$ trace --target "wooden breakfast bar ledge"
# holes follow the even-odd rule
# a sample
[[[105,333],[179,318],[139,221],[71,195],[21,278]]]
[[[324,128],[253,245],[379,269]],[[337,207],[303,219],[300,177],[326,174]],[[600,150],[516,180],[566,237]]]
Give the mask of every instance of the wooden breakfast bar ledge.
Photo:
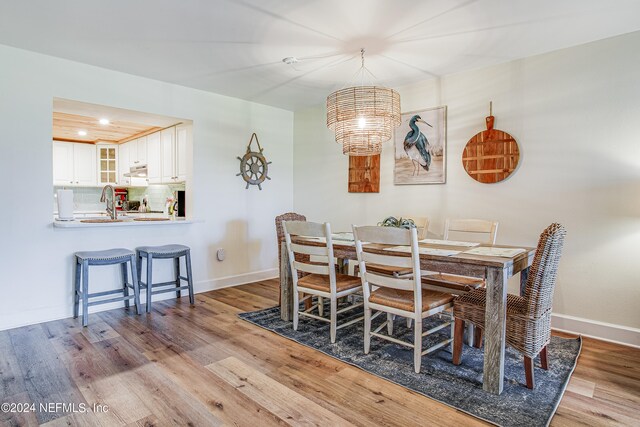
[[[520,272],[521,292],[524,288],[536,248],[481,244],[474,247],[464,246],[455,246],[450,242],[431,240],[421,241],[420,246],[426,253],[420,253],[420,268],[424,270],[482,278],[486,280],[487,297],[485,314],[483,390],[499,395],[503,389],[506,323],[507,286],[508,279]],[[292,321],[292,280],[287,251],[284,242],[281,246],[280,282],[281,292],[281,316],[283,320]],[[354,242],[333,239],[334,254],[338,261],[338,268],[345,272],[348,265],[348,260],[357,260]],[[480,248],[499,248],[520,251],[512,256],[495,256],[466,253],[470,250]],[[409,252],[391,251],[380,245],[376,248],[367,245],[370,251],[385,254],[400,254],[411,256]],[[433,254],[437,249],[449,251],[449,255]]]

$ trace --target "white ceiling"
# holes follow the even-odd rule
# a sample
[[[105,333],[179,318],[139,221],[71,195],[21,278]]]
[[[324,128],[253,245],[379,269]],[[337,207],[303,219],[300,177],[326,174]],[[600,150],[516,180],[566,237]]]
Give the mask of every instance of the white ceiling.
[[[359,48],[366,48],[366,66],[376,75],[377,83],[394,87],[447,74],[507,61],[626,33],[640,30],[640,0],[286,0],[29,0],[3,0],[0,4],[0,43],[138,75],[281,107],[291,110],[324,102],[327,94],[349,82],[360,66]],[[282,63],[282,57],[297,56],[301,61],[293,66]]]

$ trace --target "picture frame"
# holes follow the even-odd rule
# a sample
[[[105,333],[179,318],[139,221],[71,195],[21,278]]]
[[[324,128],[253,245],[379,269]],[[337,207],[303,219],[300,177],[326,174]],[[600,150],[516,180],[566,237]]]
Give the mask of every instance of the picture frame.
[[[447,105],[401,113],[401,125],[394,131],[394,185],[446,184],[447,144]],[[419,117],[413,121],[414,128],[411,127],[411,121],[415,116]],[[425,148],[425,137],[427,143]],[[416,133],[416,126],[419,133]]]

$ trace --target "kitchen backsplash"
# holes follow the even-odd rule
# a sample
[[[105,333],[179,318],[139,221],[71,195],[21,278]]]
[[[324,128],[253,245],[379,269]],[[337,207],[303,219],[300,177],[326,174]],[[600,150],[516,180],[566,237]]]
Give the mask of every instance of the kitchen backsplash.
[[[138,201],[142,202],[143,197],[147,194],[148,200],[151,210],[156,211],[163,211],[165,207],[167,198],[175,198],[174,192],[180,190],[184,190],[185,186],[176,184],[174,185],[150,185],[147,187],[141,187],[129,188],[128,195],[128,200]]]
[[[147,187],[134,187],[128,189],[128,200],[141,201],[144,196],[147,195],[151,210],[156,211],[163,211],[166,203],[166,199],[170,197],[174,197],[174,191],[184,190],[184,184],[177,184],[173,185],[150,185]],[[65,188],[74,190],[74,211],[101,211],[105,210],[105,203],[99,201],[102,193],[102,188],[94,187],[53,187],[53,213],[57,212],[56,190]]]

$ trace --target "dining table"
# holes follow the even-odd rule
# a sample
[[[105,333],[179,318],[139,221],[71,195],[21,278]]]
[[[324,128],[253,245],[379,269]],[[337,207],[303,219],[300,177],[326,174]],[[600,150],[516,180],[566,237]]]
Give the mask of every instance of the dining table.
[[[520,292],[523,293],[529,271],[535,252],[535,248],[518,246],[494,245],[432,239],[424,239],[419,242],[420,250],[420,267],[422,271],[438,272],[485,279],[486,296],[484,343],[483,389],[488,392],[500,395],[503,389],[506,335],[506,316],[508,279],[520,273]],[[292,277],[286,245],[283,241],[281,248],[280,282],[281,302],[281,318],[286,321],[292,321],[293,307],[292,291],[293,287]],[[337,260],[337,269],[345,274],[350,260],[358,260],[353,237],[349,238],[350,233],[334,233],[332,240],[334,256]],[[412,256],[405,248],[370,244],[364,244],[367,251],[387,254]],[[319,246],[327,244],[320,239],[308,239]]]

